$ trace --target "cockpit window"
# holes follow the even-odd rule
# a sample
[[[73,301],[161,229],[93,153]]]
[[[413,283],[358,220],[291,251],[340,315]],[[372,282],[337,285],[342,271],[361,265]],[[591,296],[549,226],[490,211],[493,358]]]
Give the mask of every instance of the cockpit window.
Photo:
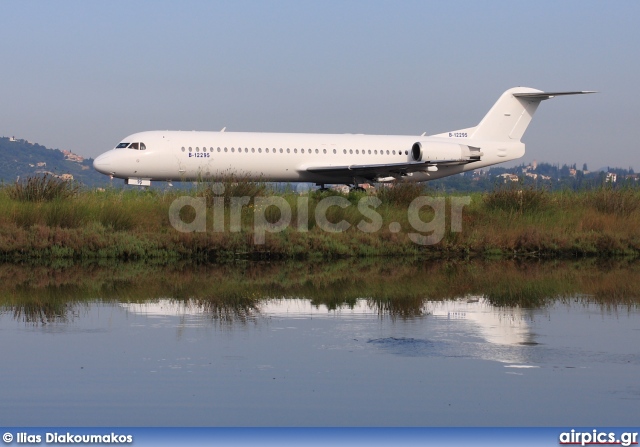
[[[129,144],[129,143],[122,142],[124,143],[119,143],[116,147],[116,149],[122,148],[126,148]]]
[[[146,145],[144,143],[140,142],[140,150],[146,150]]]
[[[138,150],[139,148],[139,143],[135,142],[136,143],[130,143],[132,144],[128,147],[131,149],[133,149]]]

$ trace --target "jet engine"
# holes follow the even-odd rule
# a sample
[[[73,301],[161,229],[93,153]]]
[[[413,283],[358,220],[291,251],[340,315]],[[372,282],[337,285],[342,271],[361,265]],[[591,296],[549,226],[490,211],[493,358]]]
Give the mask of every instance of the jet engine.
[[[445,161],[470,162],[480,160],[481,153],[479,148],[461,144],[440,142],[417,142],[413,144],[411,151],[411,156],[414,161],[434,161],[432,162]]]

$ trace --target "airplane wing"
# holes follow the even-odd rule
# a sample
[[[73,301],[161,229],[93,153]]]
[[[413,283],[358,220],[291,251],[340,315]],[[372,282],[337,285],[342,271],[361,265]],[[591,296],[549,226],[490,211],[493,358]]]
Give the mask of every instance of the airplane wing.
[[[427,171],[430,166],[447,166],[465,164],[469,163],[469,160],[439,160],[437,161],[418,161],[402,163],[379,164],[361,165],[335,166],[317,166],[305,168],[307,172],[339,177],[361,177],[373,181],[380,178],[389,177],[406,176],[407,174],[419,171]]]

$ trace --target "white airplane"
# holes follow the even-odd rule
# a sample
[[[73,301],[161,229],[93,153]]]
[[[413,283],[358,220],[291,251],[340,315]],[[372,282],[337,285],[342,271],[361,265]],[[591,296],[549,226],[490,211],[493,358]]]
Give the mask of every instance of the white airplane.
[[[545,92],[527,87],[517,87],[505,91],[477,126],[429,136],[416,136],[337,134],[258,133],[238,132],[164,131],[150,131],[133,134],[122,140],[115,148],[100,155],[94,161],[94,167],[98,172],[114,177],[124,179],[126,184],[149,186],[152,181],[192,181],[234,175],[256,180],[278,182],[312,182],[322,187],[326,184],[345,184],[357,187],[362,183],[402,181],[423,182],[520,158],[526,151],[521,139],[541,101],[557,96],[594,93],[590,91]]]

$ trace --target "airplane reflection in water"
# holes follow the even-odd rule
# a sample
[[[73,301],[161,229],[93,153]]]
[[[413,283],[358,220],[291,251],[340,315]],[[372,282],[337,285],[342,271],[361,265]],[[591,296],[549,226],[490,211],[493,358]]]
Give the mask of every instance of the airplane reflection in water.
[[[460,357],[470,357],[516,364],[504,366],[515,368],[527,367],[527,347],[537,344],[534,340],[525,310],[518,307],[510,308],[492,306],[483,296],[469,296],[461,299],[440,301],[427,301],[418,309],[414,309],[413,316],[406,318],[407,312],[396,315],[373,300],[361,299],[352,306],[346,304],[330,310],[325,304],[313,304],[309,299],[265,299],[246,305],[226,305],[222,302],[215,304],[202,300],[191,300],[183,301],[163,299],[150,303],[120,304],[129,312],[153,318],[153,325],[176,325],[171,317],[181,318],[178,327],[200,327],[208,324],[217,317],[229,322],[260,318],[304,320],[317,319],[336,319],[347,325],[349,321],[377,321],[380,316],[399,317],[410,321],[425,320],[423,327],[416,333],[413,326],[411,338],[394,337],[374,338],[380,334],[362,333],[363,326],[359,324],[357,337],[369,340],[373,345],[390,352],[402,355]]]
[[[513,345],[532,345],[537,344],[533,340],[522,308],[517,307],[511,308],[496,308],[481,297],[466,297],[468,298],[451,301],[436,301],[428,302],[426,307],[431,315],[452,320],[463,320],[474,324],[483,338],[492,344]]]

